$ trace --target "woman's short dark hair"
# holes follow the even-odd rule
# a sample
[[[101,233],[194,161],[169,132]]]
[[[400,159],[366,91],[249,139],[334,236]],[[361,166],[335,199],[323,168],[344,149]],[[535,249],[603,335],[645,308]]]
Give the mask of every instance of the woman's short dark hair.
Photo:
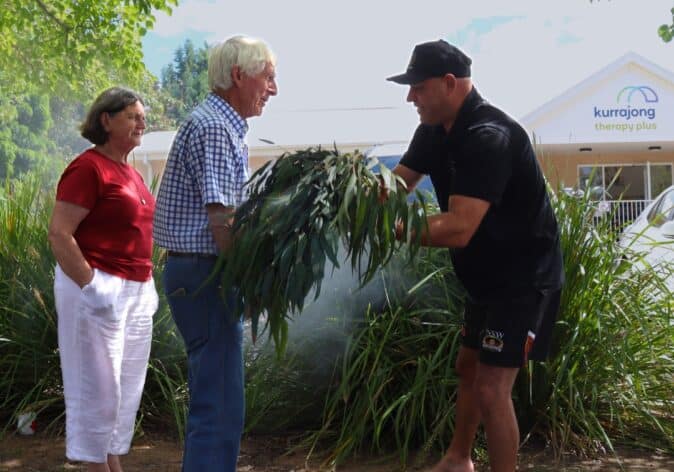
[[[106,143],[108,139],[108,134],[101,122],[101,114],[106,113],[112,115],[123,110],[128,106],[138,102],[144,105],[142,98],[135,92],[129,89],[118,87],[112,87],[101,93],[96,99],[90,108],[84,121],[80,126],[81,136],[85,138],[95,145],[101,145]]]

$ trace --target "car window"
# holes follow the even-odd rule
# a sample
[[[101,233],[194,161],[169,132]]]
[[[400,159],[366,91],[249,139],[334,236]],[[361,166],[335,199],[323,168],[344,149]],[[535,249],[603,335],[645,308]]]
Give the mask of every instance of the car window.
[[[674,221],[674,188],[662,195],[657,204],[653,207],[648,216],[648,222],[653,226],[658,227],[668,221]]]

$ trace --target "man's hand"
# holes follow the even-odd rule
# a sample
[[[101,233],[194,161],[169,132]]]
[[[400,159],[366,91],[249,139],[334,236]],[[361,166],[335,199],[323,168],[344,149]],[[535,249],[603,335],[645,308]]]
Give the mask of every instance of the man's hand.
[[[395,223],[395,236],[397,240],[401,241],[405,241],[407,240],[404,222],[402,220],[398,219],[397,219]]]
[[[389,194],[389,190],[385,183],[385,182],[381,174],[378,175],[379,183],[379,203],[383,204],[384,203],[388,200]]]

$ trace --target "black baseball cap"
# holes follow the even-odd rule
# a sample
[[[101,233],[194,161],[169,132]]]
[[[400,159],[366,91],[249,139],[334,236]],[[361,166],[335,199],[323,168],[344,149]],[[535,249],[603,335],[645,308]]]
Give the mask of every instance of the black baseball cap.
[[[397,75],[387,78],[387,80],[402,84],[413,85],[433,77],[441,77],[448,73],[452,74],[458,78],[470,77],[471,73],[470,68],[472,61],[469,57],[460,50],[443,40],[438,40],[419,44],[414,49],[409,64],[405,73]]]

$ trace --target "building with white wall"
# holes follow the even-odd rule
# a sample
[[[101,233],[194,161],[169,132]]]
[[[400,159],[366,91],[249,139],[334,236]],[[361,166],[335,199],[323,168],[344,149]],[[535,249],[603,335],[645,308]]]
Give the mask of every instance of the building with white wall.
[[[521,123],[530,131],[536,143],[538,156],[551,183],[559,186],[584,188],[590,186],[604,189],[606,199],[649,200],[673,183],[674,143],[674,74],[634,53],[628,53],[554,99],[520,119]]]

